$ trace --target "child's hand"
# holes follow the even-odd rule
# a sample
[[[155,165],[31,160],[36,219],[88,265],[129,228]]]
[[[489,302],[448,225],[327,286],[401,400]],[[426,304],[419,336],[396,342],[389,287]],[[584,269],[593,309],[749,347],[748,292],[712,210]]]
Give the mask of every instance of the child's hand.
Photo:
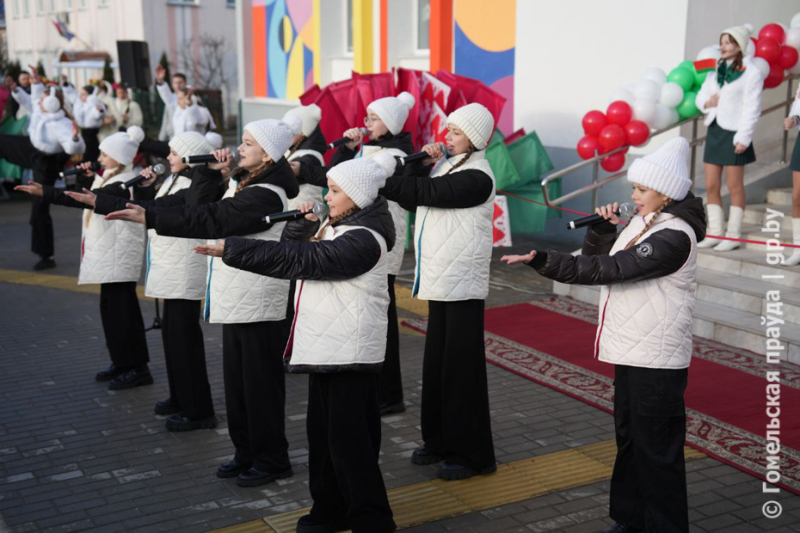
[[[75,200],[94,208],[96,204],[96,194],[84,188],[82,193],[73,191],[65,191],[65,194]]]
[[[614,204],[608,204],[605,206],[598,207],[595,209],[595,213],[602,216],[607,220],[615,225],[619,224],[620,220],[615,213],[619,210],[619,203],[615,202]]]
[[[738,154],[742,154],[746,151],[748,147],[740,143],[735,143],[735,146],[734,153],[738,155]]]
[[[206,245],[199,245],[194,247],[195,252],[199,254],[214,257],[223,257],[224,251],[224,239],[220,244]]]
[[[295,176],[295,177],[299,176],[301,165],[299,162],[295,161],[290,161],[292,162],[289,162],[291,168]]]
[[[505,255],[501,257],[501,261],[503,261],[510,265],[517,263],[522,263],[527,264],[531,262],[535,257],[537,252],[533,249],[529,254],[523,255]]]
[[[209,163],[207,166],[213,170],[220,170],[231,166],[233,160],[230,148],[225,148],[216,150],[212,153],[218,161],[217,163]]]
[[[135,204],[128,203],[126,205],[127,209],[116,211],[105,216],[105,220],[121,220],[145,224],[145,208]]]
[[[313,222],[317,222],[319,219],[316,215],[312,213],[313,207],[314,209],[315,202],[307,202],[302,204],[297,207],[298,210],[304,213],[308,213],[305,216],[306,219]]]
[[[364,136],[360,128],[351,128],[344,132],[343,136],[352,140],[348,142],[347,141],[346,145],[348,149],[353,150],[363,141]]]
[[[14,190],[22,191],[34,196],[43,197],[43,186],[39,183],[33,181],[29,181],[28,185],[19,185],[14,187]]]
[[[142,187],[146,187],[150,185],[157,179],[158,175],[153,171],[153,166],[149,166],[141,170],[140,175],[145,177],[145,180],[138,184]]]
[[[434,143],[432,144],[428,144],[422,147],[422,151],[426,152],[430,157],[424,159],[422,163],[425,167],[433,164],[442,158],[444,154],[441,150],[440,143]]]
[[[92,169],[92,162],[85,162],[76,166],[75,168],[81,169],[83,170],[82,175],[89,177],[91,177],[95,175],[95,173]]]
[[[719,106],[718,105],[719,97],[719,93],[718,93],[711,96],[704,106],[706,109]]]
[[[785,130],[789,130],[794,127],[797,126],[798,122],[798,117],[796,116],[793,116],[785,118],[784,122],[784,126]]]

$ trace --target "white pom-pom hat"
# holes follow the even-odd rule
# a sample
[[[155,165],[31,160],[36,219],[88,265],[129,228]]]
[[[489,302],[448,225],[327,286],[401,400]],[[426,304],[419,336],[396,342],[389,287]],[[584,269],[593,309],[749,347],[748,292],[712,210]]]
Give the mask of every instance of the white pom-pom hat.
[[[144,132],[139,126],[131,126],[124,132],[118,132],[111,135],[102,141],[99,146],[100,150],[119,163],[124,166],[130,166],[135,158],[139,145],[145,136]]]
[[[385,185],[386,179],[394,174],[397,162],[393,156],[386,152],[380,152],[369,158],[359,158],[344,162],[330,169],[327,174],[355,203],[358,207],[363,208],[373,204],[378,195],[378,191]]]
[[[751,36],[753,29],[752,24],[744,24],[746,25],[737,26],[726,29],[720,34],[729,34],[738,45],[744,54],[748,47],[751,42]]]
[[[416,102],[414,96],[407,92],[403,92],[395,97],[386,97],[374,101],[367,107],[367,111],[373,111],[385,123],[392,135],[396,135],[402,132],[404,126],[410,111],[414,106]]]
[[[494,129],[494,120],[492,115],[487,108],[480,104],[476,103],[471,103],[455,110],[447,117],[447,125],[451,124],[461,130],[478,150],[482,150],[486,148],[491,139],[492,133]]]
[[[44,110],[48,113],[56,113],[61,107],[61,103],[57,96],[57,86],[51,86],[49,90],[49,95],[44,98],[43,103]]]
[[[293,137],[291,127],[282,121],[274,119],[264,119],[248,123],[245,127],[244,130],[250,133],[265,152],[271,157],[273,161],[278,161],[292,145]]]
[[[287,112],[284,121],[290,114],[300,118],[302,122],[302,133],[307,137],[311,135],[317,127],[321,119],[321,108],[315,104],[313,104],[306,106],[300,106],[292,109]]]

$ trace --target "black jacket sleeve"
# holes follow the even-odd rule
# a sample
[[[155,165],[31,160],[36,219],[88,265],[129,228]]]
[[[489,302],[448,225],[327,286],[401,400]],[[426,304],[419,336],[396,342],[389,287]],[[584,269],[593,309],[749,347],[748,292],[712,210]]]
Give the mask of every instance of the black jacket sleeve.
[[[366,229],[350,230],[345,234],[333,240],[303,243],[299,242],[278,242],[234,237],[226,239],[223,260],[229,266],[267,276],[282,279],[317,280],[339,281],[355,278],[369,271],[377,264],[381,254],[380,245],[373,235]]]
[[[223,177],[220,171],[212,169],[205,165],[194,168],[191,176],[192,184],[188,191],[185,202],[189,205],[200,205],[215,202],[221,199],[225,190],[221,186]]]
[[[667,229],[657,232],[630,249],[620,251],[613,255],[585,255],[573,256],[569,254],[550,250],[541,257],[539,253],[529,265],[545,277],[562,283],[586,285],[606,285],[627,282],[634,282],[666,276],[675,272],[685,263],[691,251],[691,240],[683,231]]]
[[[589,227],[585,236],[582,248],[582,255],[601,255],[610,253],[612,247],[616,240],[618,235],[617,230],[617,226],[607,221],[605,221]]]
[[[45,185],[43,188],[43,200],[50,203],[63,206],[84,209],[90,207],[85,204],[77,201],[64,194],[64,190]],[[129,190],[121,188],[117,182],[91,190],[96,194],[98,200],[102,198],[117,199],[121,200],[122,208],[124,208],[125,203],[130,202]]]
[[[263,221],[263,217],[283,210],[282,201],[276,193],[266,188],[251,186],[243,189],[232,198],[224,199],[214,203],[194,206],[186,205],[167,208],[153,208],[146,211],[146,227],[155,229],[157,234],[185,238],[214,239],[245,235],[267,230],[270,226]]]
[[[292,241],[305,242],[314,236],[320,225],[320,221],[311,221],[304,218],[287,222],[281,236],[281,241]]]
[[[487,201],[494,189],[494,183],[486,173],[476,169],[468,169],[460,172],[439,177],[433,179],[429,177],[412,177],[406,176],[389,178],[379,193],[388,199],[396,202],[408,210],[421,206],[426,206],[444,208],[467,208],[477,206]]]
[[[186,204],[187,190],[185,189],[173,194],[148,200],[129,200],[125,198],[115,197],[109,195],[97,196],[94,211],[98,214],[105,215],[120,210],[126,209],[126,204],[131,203],[139,205],[146,209],[157,208],[164,208],[182,205]]]
[[[330,163],[331,167],[335,166],[343,162],[348,161],[354,159],[358,152],[358,149],[354,150],[349,149],[346,144],[342,144],[337,150],[332,157]]]
[[[298,182],[323,187],[327,187],[327,173],[330,167],[322,166],[318,164],[314,165],[300,161],[300,171],[298,177]]]
[[[142,202],[151,200],[155,199],[156,194],[155,181],[151,184],[146,186],[136,186],[132,187],[133,193],[133,199],[138,202]]]

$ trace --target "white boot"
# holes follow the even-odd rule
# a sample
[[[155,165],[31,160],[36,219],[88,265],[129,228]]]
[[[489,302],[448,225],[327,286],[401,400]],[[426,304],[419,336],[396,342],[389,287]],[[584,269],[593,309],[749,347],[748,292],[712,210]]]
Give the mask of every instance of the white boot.
[[[721,205],[713,204],[707,204],[708,221],[707,230],[708,235],[722,236],[724,218],[724,212]],[[722,242],[720,239],[708,237],[698,243],[698,248],[710,248]]]
[[[724,237],[735,238],[741,238],[741,228],[744,212],[742,208],[735,206],[730,207],[727,229]],[[714,247],[714,250],[721,252],[730,251],[740,247],[740,243],[736,241],[726,240],[722,240],[721,243]]]
[[[793,236],[793,245],[800,245],[800,218],[792,218]],[[791,256],[786,259],[784,264],[788,266],[795,266],[800,264],[800,248],[792,248],[793,251]]]

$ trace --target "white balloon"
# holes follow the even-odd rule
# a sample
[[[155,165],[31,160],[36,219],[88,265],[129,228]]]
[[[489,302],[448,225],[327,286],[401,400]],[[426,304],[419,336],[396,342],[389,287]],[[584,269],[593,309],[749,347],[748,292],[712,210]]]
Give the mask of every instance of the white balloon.
[[[656,114],[656,105],[653,100],[645,99],[646,100],[637,99],[632,106],[633,110],[633,118],[644,122],[651,128],[653,128],[653,124]]]
[[[641,79],[636,85],[634,92],[637,101],[640,100],[648,100],[652,102],[657,101],[660,95],[660,90],[658,84],[651,80]]]
[[[749,57],[753,57],[755,56],[756,48],[754,43],[752,39],[749,39],[748,42],[744,55],[744,56]]]
[[[800,27],[793,27],[788,30],[786,37],[786,45],[800,50]]]
[[[672,112],[673,110],[663,104],[655,104],[655,114],[652,127],[657,130],[661,130],[668,127],[674,123],[672,120],[673,117]],[[677,111],[675,111],[675,112],[677,116]]]
[[[800,27],[800,13],[796,13],[791,20],[790,25],[790,27]]]
[[[635,100],[635,96],[634,93],[626,88],[622,87],[614,91],[611,95],[609,99],[609,103],[617,101],[623,101],[627,103],[632,106]]]
[[[780,25],[784,31],[784,36],[788,32],[789,28],[790,27],[785,24],[781,23],[778,23],[779,27]],[[784,42],[778,44],[785,44],[785,39]]]
[[[641,80],[649,80],[653,81],[657,84],[659,88],[666,82],[667,76],[665,72],[661,69],[656,67],[652,67],[654,68],[647,69],[642,76]]]
[[[674,108],[683,101],[684,92],[681,86],[673,82],[666,82],[662,87],[658,103],[662,104],[669,108]]]
[[[751,60],[754,65],[759,69],[764,77],[768,75],[770,71],[770,66],[768,62],[764,59],[759,57],[756,57]]]
[[[721,54],[720,49],[718,45],[710,45],[700,50],[698,54],[696,59],[699,61],[700,60],[712,58],[717,61],[721,58]]]

